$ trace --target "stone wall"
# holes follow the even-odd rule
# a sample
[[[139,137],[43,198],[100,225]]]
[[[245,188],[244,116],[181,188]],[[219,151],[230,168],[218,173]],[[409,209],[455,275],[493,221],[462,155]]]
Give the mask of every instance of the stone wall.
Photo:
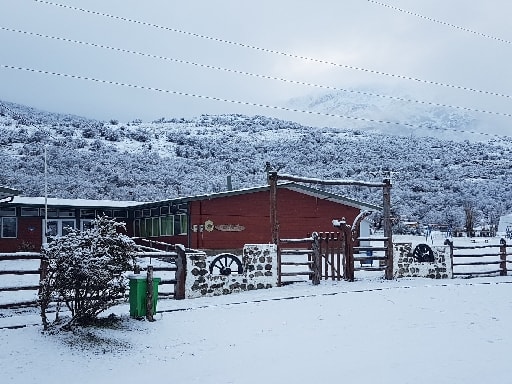
[[[445,246],[430,246],[434,255],[434,262],[419,262],[413,255],[413,248],[411,243],[394,243],[394,250],[393,258],[394,262],[394,278],[409,277],[421,277],[437,279],[447,279],[452,278],[452,271],[449,247]]]
[[[210,267],[208,257],[204,252],[192,253],[187,253],[187,268],[185,290],[185,294],[186,298],[195,298],[203,296],[214,296],[223,295],[245,291],[259,289],[267,289],[277,286],[277,246],[270,244],[244,245],[242,258],[243,274],[233,274],[226,276],[219,274],[210,274]]]

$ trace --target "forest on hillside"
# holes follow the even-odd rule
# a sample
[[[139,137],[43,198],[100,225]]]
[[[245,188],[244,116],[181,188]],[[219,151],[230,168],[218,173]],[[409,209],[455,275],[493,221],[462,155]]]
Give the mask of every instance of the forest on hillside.
[[[453,141],[410,135],[389,135],[358,130],[308,127],[295,123],[262,116],[224,115],[217,116],[205,115],[192,119],[164,118],[148,123],[137,120],[124,124],[116,120],[98,121],[67,115],[52,114],[9,103],[0,106],[1,185],[18,189],[26,196],[42,196],[44,192],[44,153],[46,147],[48,170],[48,189],[50,197],[131,200],[146,201],[217,192],[226,190],[226,177],[231,176],[234,189],[262,185],[266,182],[265,163],[269,163],[281,172],[305,177],[381,181],[386,175],[391,176],[393,214],[403,220],[448,224],[456,228],[464,225],[464,210],[469,207],[475,212],[475,224],[496,224],[500,215],[512,212],[512,138],[495,138],[485,142]],[[365,187],[317,187],[380,205],[382,199],[381,192]]]

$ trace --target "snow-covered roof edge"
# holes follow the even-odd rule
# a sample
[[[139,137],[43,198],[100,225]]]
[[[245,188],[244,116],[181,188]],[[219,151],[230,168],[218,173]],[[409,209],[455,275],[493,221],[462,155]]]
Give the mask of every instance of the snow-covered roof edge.
[[[286,188],[301,193],[335,202],[363,210],[381,211],[382,207],[369,203],[363,202],[340,195],[324,191],[318,189],[293,182],[285,182],[277,184],[279,188]],[[230,196],[240,195],[264,191],[268,191],[270,189],[269,185],[264,185],[260,186],[252,187],[228,191],[185,197],[181,197],[146,203],[140,205],[151,205],[159,203],[175,203],[173,204],[185,203],[191,201],[208,200]]]
[[[164,203],[172,203],[177,204],[191,201],[206,200],[252,193],[270,190],[269,185],[260,186],[240,189],[215,193],[176,198],[149,202],[127,201],[104,200],[72,199],[48,198],[47,201],[48,206],[55,207],[74,207],[109,208],[122,208],[141,207]],[[360,201],[336,194],[324,191],[308,186],[292,182],[279,183],[279,188],[284,188],[315,197],[335,202],[363,210],[381,211],[382,207],[373,204]],[[21,205],[40,206],[44,206],[45,202],[45,197],[33,197],[15,196],[13,200],[5,204],[20,206]]]
[[[109,208],[126,208],[142,204],[144,202],[130,201],[100,200],[78,199],[71,199],[49,198],[46,200],[49,207],[74,207]],[[15,196],[13,200],[7,204],[16,205],[45,206],[45,197],[33,197]]]

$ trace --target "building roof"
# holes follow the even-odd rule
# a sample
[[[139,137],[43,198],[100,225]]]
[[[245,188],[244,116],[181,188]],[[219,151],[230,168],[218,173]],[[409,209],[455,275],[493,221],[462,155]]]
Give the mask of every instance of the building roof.
[[[78,199],[70,199],[48,198],[47,205],[51,207],[61,207],[114,208],[147,207],[162,203],[175,204],[186,203],[192,201],[210,200],[220,198],[247,194],[264,191],[269,191],[269,185],[260,186],[229,191],[169,199],[151,202],[100,200]],[[293,182],[288,182],[277,185],[279,189],[285,188],[300,193],[356,208],[362,210],[381,211],[382,207],[369,203],[359,201],[343,196]],[[19,206],[32,206],[45,207],[45,197],[34,197],[14,196],[13,200],[4,204]]]
[[[141,202],[133,201],[96,200],[82,199],[71,199],[49,198],[47,200],[47,205],[51,207],[76,207],[99,208],[126,208],[142,204]],[[45,207],[45,197],[33,197],[15,196],[13,200],[7,204],[19,206],[23,205],[30,206],[36,206]]]
[[[381,211],[382,207],[373,204],[360,201],[336,194],[324,191],[297,183],[291,182],[287,182],[285,183],[279,183],[278,188],[284,188],[318,198],[338,203],[363,210]],[[260,186],[229,191],[198,195],[186,197],[182,197],[140,204],[144,207],[162,203],[177,204],[193,201],[210,200],[220,198],[247,194],[265,191],[269,191],[270,187],[268,184],[263,186]]]

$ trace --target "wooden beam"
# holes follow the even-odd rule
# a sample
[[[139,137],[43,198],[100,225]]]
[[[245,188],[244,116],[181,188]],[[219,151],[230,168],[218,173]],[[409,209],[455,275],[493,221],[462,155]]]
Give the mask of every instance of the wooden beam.
[[[385,277],[388,281],[393,279],[393,249],[392,234],[391,211],[391,183],[389,179],[384,179],[383,184],[383,217],[384,237],[388,238],[386,246],[387,248],[386,254],[387,258]]]
[[[357,186],[378,187],[385,187],[385,183],[372,182],[368,182],[355,180],[346,180],[342,179],[326,180],[322,179],[301,177],[290,175],[285,174],[281,174],[277,175],[279,180],[282,180],[298,182],[313,184],[328,185],[353,185]]]

